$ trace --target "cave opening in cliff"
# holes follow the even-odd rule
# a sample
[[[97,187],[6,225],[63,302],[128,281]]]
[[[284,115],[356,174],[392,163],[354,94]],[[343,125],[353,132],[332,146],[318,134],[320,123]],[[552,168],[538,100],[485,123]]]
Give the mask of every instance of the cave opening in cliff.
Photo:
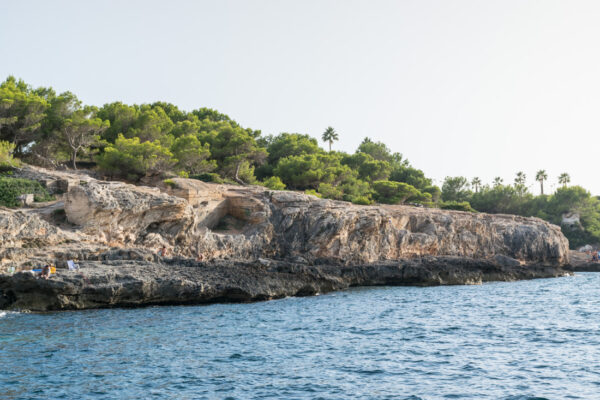
[[[249,221],[247,219],[247,211],[242,209],[228,199],[227,199],[222,202],[207,216],[205,220],[207,228],[216,233],[229,234],[243,234],[246,229],[249,225]]]

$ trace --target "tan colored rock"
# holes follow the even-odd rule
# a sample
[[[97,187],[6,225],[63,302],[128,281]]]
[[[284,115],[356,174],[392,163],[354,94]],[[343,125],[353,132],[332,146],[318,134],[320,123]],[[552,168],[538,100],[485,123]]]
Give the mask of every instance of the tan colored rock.
[[[359,206],[344,202],[326,200],[290,191],[271,191],[261,187],[210,184],[190,179],[175,178],[173,187],[160,189],[115,182],[104,182],[88,178],[85,184],[71,186],[65,200],[66,225],[49,224],[39,218],[28,223],[47,227],[50,236],[40,234],[40,240],[53,235],[76,235],[91,246],[136,247],[153,250],[166,245],[174,255],[189,257],[244,259],[270,258],[303,260],[308,263],[360,264],[425,256],[453,256],[487,260],[499,255],[511,258],[526,265],[539,264],[565,265],[568,261],[568,242],[557,227],[539,219],[505,215],[493,215],[403,206]],[[3,231],[17,248],[23,244],[17,238],[19,229],[13,225]],[[52,175],[46,171],[43,178],[52,180]],[[32,236],[33,228],[27,228],[28,235]]]
[[[104,237],[106,241],[113,241],[133,244],[142,236],[156,229],[163,228],[167,225],[172,224],[179,230],[179,223],[184,223],[192,218],[191,209],[185,200],[162,193],[157,188],[142,187],[121,183],[94,181],[86,185],[70,187],[64,206],[68,222],[80,226],[86,234],[96,234]]]

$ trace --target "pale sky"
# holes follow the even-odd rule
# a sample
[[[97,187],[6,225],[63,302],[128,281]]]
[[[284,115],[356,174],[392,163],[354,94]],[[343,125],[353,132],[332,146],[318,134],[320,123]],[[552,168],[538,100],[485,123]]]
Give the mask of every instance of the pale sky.
[[[128,103],[145,103],[161,100],[171,102],[186,110],[207,106],[226,113],[246,127],[261,129],[264,135],[295,131],[318,137],[331,124],[341,136],[334,148],[353,152],[365,136],[384,142],[394,151],[398,151],[440,184],[446,175],[478,176],[487,184],[497,175],[512,183],[516,171],[525,171],[534,194],[540,191],[533,178],[537,169],[546,169],[551,178],[546,188],[554,186],[559,173],[568,171],[574,184],[579,184],[600,195],[596,164],[600,154],[600,1],[489,1],[425,0],[403,1],[296,0],[184,1],[21,1],[0,0],[0,80],[14,74],[35,86],[53,86],[58,92],[71,90],[86,104],[100,105],[119,100]]]

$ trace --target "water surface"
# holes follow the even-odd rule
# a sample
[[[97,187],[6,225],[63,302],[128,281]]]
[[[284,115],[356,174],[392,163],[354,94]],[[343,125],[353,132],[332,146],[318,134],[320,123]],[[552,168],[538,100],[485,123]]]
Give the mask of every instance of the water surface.
[[[600,399],[600,274],[582,273],[574,277],[469,286],[360,288],[315,297],[293,298],[250,304],[228,304],[100,310],[38,314],[0,313],[0,399],[118,398],[227,399],[343,399],[347,398],[370,399]]]

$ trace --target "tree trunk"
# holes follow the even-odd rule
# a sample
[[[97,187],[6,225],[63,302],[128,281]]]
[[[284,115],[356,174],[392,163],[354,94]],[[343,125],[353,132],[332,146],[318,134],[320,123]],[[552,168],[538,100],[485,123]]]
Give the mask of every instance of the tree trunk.
[[[77,170],[76,163],[76,156],[77,150],[73,150],[72,155],[72,165],[74,170]]]
[[[239,175],[239,171],[241,166],[241,162],[237,164],[235,173],[234,180],[238,183],[242,185],[246,185],[246,183],[240,179],[238,175]]]
[[[333,141],[329,141],[329,152],[331,152],[332,142]]]
[[[544,195],[543,180],[540,181],[541,189],[541,195]]]

